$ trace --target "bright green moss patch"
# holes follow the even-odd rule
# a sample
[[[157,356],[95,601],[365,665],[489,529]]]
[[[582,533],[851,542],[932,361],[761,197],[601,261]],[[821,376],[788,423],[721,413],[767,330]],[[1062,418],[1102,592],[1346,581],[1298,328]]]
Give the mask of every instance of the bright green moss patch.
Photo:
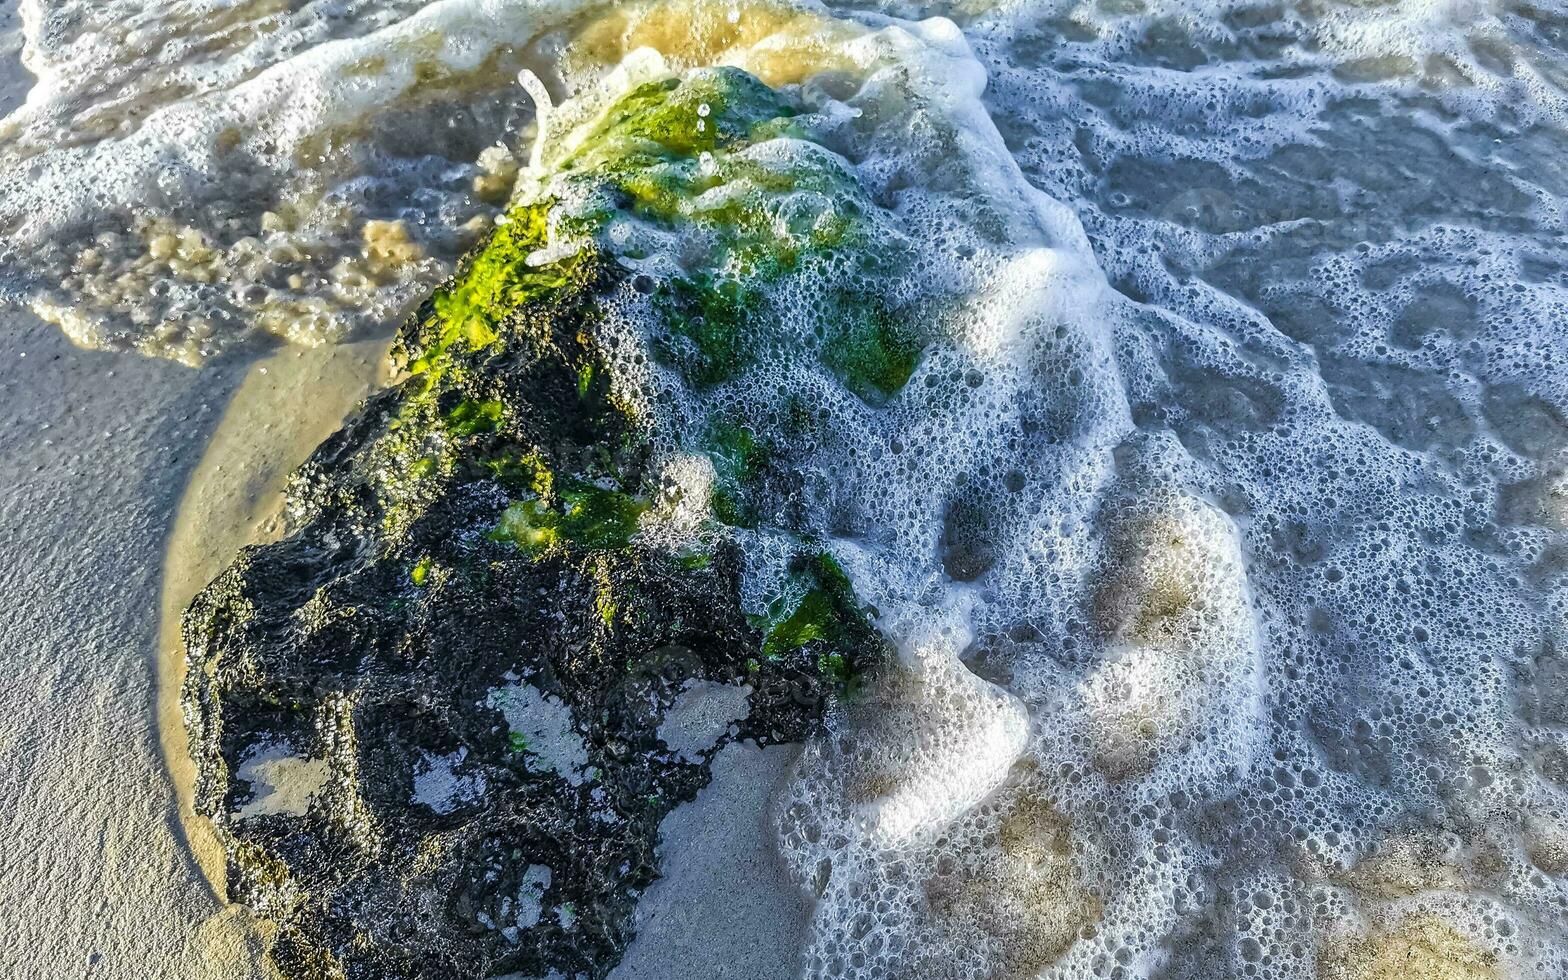
[[[531,493],[539,497],[549,497],[553,486],[553,473],[539,454],[532,452],[524,453],[509,452],[483,459],[483,465],[502,486],[515,493]]]
[[[806,561],[795,577],[794,589],[777,599],[759,622],[764,631],[763,654],[773,658],[816,641],[824,641],[836,648],[848,647],[853,627],[864,623],[866,616],[856,600],[852,585],[836,560],[826,553],[821,553]]]
[[[677,367],[690,382],[702,386],[717,384],[732,379],[752,363],[751,322],[763,299],[759,291],[739,280],[702,277],[694,279],[673,279],[662,299],[670,336],[655,339],[661,356]]]
[[[718,258],[736,274],[773,281],[801,267],[809,256],[823,255],[834,250],[860,250],[869,243],[865,217],[868,207],[857,183],[837,157],[812,143],[797,141],[785,161],[731,157],[721,159],[713,167],[708,183],[724,188],[684,207],[679,215],[714,231],[720,246]],[[695,191],[708,191],[708,186],[698,186]],[[871,257],[857,253],[857,261]]]
[[[590,242],[568,256],[543,265],[529,265],[527,258],[546,244],[547,203],[513,209],[514,220],[502,226],[402,330],[398,353],[420,379],[407,385],[405,397],[375,450],[382,463],[373,470],[385,532],[394,536],[407,528],[441,492],[436,478],[470,480],[487,474],[515,495],[549,496],[553,477],[536,449],[522,444],[488,456],[477,455],[465,441],[486,434],[501,434],[514,409],[505,396],[497,397],[489,360],[505,355],[514,367],[532,372],[528,385],[543,385],[542,399],[575,393],[577,405],[554,416],[533,438],[572,445],[601,433],[606,441],[621,437],[624,420],[609,402],[609,383],[592,332],[602,290],[614,280],[615,268]],[[537,429],[539,413],[522,411]]]
[[[419,559],[410,572],[410,580],[415,586],[424,587],[433,564],[431,557],[427,555]]]
[[[408,370],[416,375],[430,370],[452,345],[460,343],[473,350],[485,349],[500,340],[502,320],[520,307],[550,297],[569,283],[573,262],[568,260],[537,266],[528,265],[527,257],[545,247],[548,241],[548,215],[553,202],[543,201],[513,208],[500,218],[490,239],[452,281],[435,291],[430,302],[436,318],[435,335],[422,353],[411,361]]]
[[[817,640],[831,640],[839,634],[839,625],[834,616],[833,595],[821,589],[812,589],[799,599],[796,605],[784,615],[769,622],[763,648],[765,655],[775,656]]]
[[[572,489],[560,491],[558,506],[552,507],[537,499],[515,502],[507,507],[489,536],[491,540],[508,543],[537,556],[562,543],[568,542],[590,549],[614,549],[626,547],[637,528],[638,518],[649,508],[647,502],[622,492],[604,489],[588,484],[574,482]]]
[[[560,170],[596,170],[621,164],[625,158],[640,154],[659,157],[694,157],[728,147],[751,137],[757,125],[794,114],[771,89],[751,75],[735,68],[722,67],[695,72],[683,82],[673,78],[647,83],[623,98],[602,118],[578,151],[561,163]]]
[[[620,606],[616,599],[615,589],[607,563],[601,559],[595,566],[595,583],[594,608],[601,622],[607,627],[613,627]]]
[[[503,412],[503,407],[499,401],[492,400],[478,401],[466,398],[447,414],[448,429],[454,435],[462,437],[493,431],[499,426]]]
[[[535,555],[543,554],[559,542],[558,526],[559,516],[538,499],[513,503],[503,512],[497,525],[489,534],[490,540],[512,544],[520,549]]]
[[[898,392],[908,381],[918,363],[921,349],[918,337],[900,318],[879,304],[858,304],[846,301],[843,305],[843,314],[831,328],[825,342],[822,355],[823,363],[853,392],[868,403],[881,404]]]
[[[796,112],[757,79],[733,67],[697,71],[684,80],[668,79],[641,86],[611,108],[559,168],[573,179],[611,189],[604,207],[590,208],[601,223],[611,219],[616,208],[661,225],[701,228],[711,236],[708,268],[769,281],[796,269],[806,253],[853,247],[867,207],[858,185],[840,158],[803,138],[792,118]],[[781,138],[793,140],[783,158],[748,156],[742,151],[758,143]]]
[[[597,549],[625,547],[636,530],[638,519],[649,507],[646,502],[625,493],[584,485],[577,489],[560,493],[563,519],[559,527],[566,538],[585,547]]]

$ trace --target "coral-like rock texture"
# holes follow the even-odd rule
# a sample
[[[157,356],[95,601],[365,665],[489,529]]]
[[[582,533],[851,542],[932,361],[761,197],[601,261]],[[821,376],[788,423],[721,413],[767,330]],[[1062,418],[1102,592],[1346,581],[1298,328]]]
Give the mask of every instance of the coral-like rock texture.
[[[754,487],[779,476],[752,428],[716,422],[700,429],[714,476],[705,534],[679,545],[645,532],[681,491],[660,480],[654,422],[616,388],[605,328],[611,297],[640,296],[661,319],[649,346],[686,384],[713,385],[744,367],[761,285],[821,252],[853,246],[853,222],[818,218],[798,233],[737,195],[727,210],[692,212],[692,196],[735,179],[762,194],[810,185],[853,206],[830,161],[781,175],[731,152],[789,127],[791,111],[755,78],[725,69],[640,86],[600,114],[540,186],[573,190],[571,207],[544,193],[513,202],[489,237],[403,326],[394,350],[405,380],[371,398],[291,479],[284,539],[248,549],[194,601],[183,622],[189,667],[182,698],[197,773],[197,810],[214,824],[226,851],[228,894],[279,926],[271,956],[286,977],[606,976],[627,944],[636,898],[655,879],[659,821],[708,782],[707,761],[726,739],[800,740],[886,651],[834,560],[803,540],[786,587],[762,610],[742,611],[740,553],[724,530],[755,519]],[[872,309],[843,319],[846,342],[832,359],[855,392],[878,399],[907,379],[914,352],[892,318]],[[664,711],[695,681],[749,689],[749,712],[704,753],[674,752],[657,737]],[[625,215],[652,229],[705,226],[712,250],[689,275],[651,277],[622,263],[603,228]]]

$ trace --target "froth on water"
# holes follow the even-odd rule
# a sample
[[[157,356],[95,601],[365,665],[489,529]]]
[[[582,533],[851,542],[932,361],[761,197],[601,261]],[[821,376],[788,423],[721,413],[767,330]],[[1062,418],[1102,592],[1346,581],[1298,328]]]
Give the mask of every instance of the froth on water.
[[[719,187],[678,206],[692,220],[753,194],[783,237],[847,225],[867,237],[849,254],[761,285],[768,332],[737,377],[693,379],[673,366],[648,295],[631,288],[605,302],[618,397],[642,410],[670,483],[696,502],[650,535],[728,534],[745,552],[747,592],[763,606],[803,540],[833,555],[899,652],[896,664],[836,711],[779,800],[779,849],[815,908],[804,968],[809,977],[1557,978],[1568,974],[1568,569],[1568,248],[1563,237],[1565,12],[1548,4],[1043,4],[885,5],[920,22],[804,3],[484,4],[445,0],[422,7],[233,4],[194,13],[29,4],[27,58],[40,87],[3,125],[5,286],[86,342],[197,360],[259,332],[319,344],[383,323],[419,297],[512,194],[572,196],[546,177],[610,99],[643,82],[718,63],[742,66],[799,110],[792,129],[711,164]],[[773,468],[744,525],[717,532],[705,518],[720,474],[698,448],[721,423],[768,439]],[[825,353],[849,301],[896,311],[918,356],[860,377]],[[656,280],[684,274],[712,242],[628,217],[611,231],[620,252]],[[540,157],[530,160],[533,102],[515,78],[534,71],[554,96]],[[812,189],[777,192],[777,174],[813,174]]]

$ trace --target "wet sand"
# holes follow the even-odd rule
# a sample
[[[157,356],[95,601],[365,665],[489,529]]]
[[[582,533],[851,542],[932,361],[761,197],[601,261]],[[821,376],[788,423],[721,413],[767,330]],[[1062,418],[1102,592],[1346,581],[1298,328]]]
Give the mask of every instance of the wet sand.
[[[189,809],[191,775],[177,701],[183,663],[177,633],[178,613],[246,542],[263,536],[286,476],[370,388],[385,344],[379,340],[320,351],[290,350],[191,369],[157,358],[81,350],[31,314],[5,309],[0,314],[0,702],[0,751],[7,763],[0,785],[0,918],[9,932],[0,947],[0,976],[220,980],[267,976],[264,933],[245,910],[222,903],[222,861],[210,831]],[[15,0],[0,0],[0,116],[20,104],[33,80],[19,62],[19,23]]]
[[[250,365],[236,361],[195,370],[134,355],[84,351],[71,346],[56,329],[29,316],[7,313],[0,327],[0,530],[0,697],[9,708],[0,724],[0,749],[8,763],[0,790],[0,917],[11,929],[0,949],[0,976],[240,978],[262,976],[263,938],[244,911],[221,902],[194,855],[213,856],[201,824],[179,817],[189,775],[174,696],[179,660],[167,628],[186,600],[264,525],[281,480],[373,383],[382,343],[352,345],[326,352],[286,350]]]
[[[182,825],[186,827],[191,851],[209,880],[221,891],[224,874],[222,853],[206,822],[194,815],[190,802],[195,773],[190,762],[178,698],[185,668],[178,620],[196,593],[221,572],[244,545],[276,540],[282,532],[281,498],[288,476],[364,397],[387,380],[383,372],[387,341],[372,340],[321,349],[286,348],[256,362],[239,384],[190,479],[179,506],[166,551],[161,612],[158,713],[166,762],[176,787]]]
[[[635,921],[637,934],[608,980],[666,980],[683,977],[711,980],[793,980],[801,975],[800,951],[805,947],[812,910],[803,893],[791,882],[775,847],[774,805],[800,752],[798,745],[776,745],[759,749],[754,743],[730,742],[713,757],[713,781],[691,802],[675,809],[661,822],[659,853],[661,876],[640,900]]]
[[[253,942],[218,900],[188,855],[163,759],[156,713],[160,581],[163,550],[187,479],[244,371],[242,365],[220,365],[198,372],[164,361],[75,349],[55,329],[29,316],[9,314],[0,319],[0,539],[0,700],[7,708],[0,723],[0,749],[8,763],[0,789],[0,917],[10,933],[0,945],[0,975],[16,977],[241,977],[255,975]]]
[[[8,929],[0,948],[0,976],[225,980],[259,976],[260,947],[241,910],[224,907],[190,857],[164,760],[156,711],[160,583],[164,548],[184,486],[247,367],[239,361],[198,372],[161,360],[76,349],[53,327],[21,312],[0,311],[0,702],[0,754],[5,760],[0,789],[0,917]],[[16,3],[0,1],[0,115],[20,104],[32,79],[19,63]]]

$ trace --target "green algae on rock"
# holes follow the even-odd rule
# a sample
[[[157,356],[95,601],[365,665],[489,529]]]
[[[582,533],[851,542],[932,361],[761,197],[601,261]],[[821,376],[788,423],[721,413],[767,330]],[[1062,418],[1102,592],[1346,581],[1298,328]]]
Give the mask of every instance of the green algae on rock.
[[[823,151],[795,183],[756,162],[721,158],[786,130],[794,114],[776,94],[741,72],[721,69],[635,89],[556,170],[563,196],[512,206],[492,234],[402,327],[395,354],[407,378],[373,398],[294,475],[288,498],[289,535],[277,543],[250,548],[194,601],[183,620],[189,667],[183,699],[198,776],[197,808],[214,823],[227,852],[229,894],[279,925],[273,959],[287,977],[606,976],[629,941],[636,897],[655,879],[659,821],[706,784],[713,747],[695,761],[668,753],[656,736],[662,714],[694,680],[748,685],[751,706],[735,737],[768,742],[798,740],[815,730],[827,702],[887,652],[838,564],[804,540],[789,588],[754,619],[742,608],[742,556],[724,528],[742,521],[716,502],[700,546],[670,547],[643,533],[662,505],[657,431],[615,382],[605,328],[618,297],[641,291],[604,230],[621,219],[710,233],[696,273],[651,284],[670,301],[665,344],[651,345],[697,386],[723,383],[746,369],[743,352],[761,347],[770,284],[854,238],[843,217],[859,207],[854,180]],[[262,754],[324,767],[327,776],[302,808],[258,814],[245,805],[264,789],[240,775]],[[698,437],[737,501],[767,465],[755,423],[739,418]],[[845,354],[881,398],[909,375],[903,353],[891,358],[854,340]],[[805,223],[784,220],[797,188],[808,186],[846,205]],[[732,178],[736,192],[711,209],[703,199]],[[752,496],[747,520],[765,519]]]

